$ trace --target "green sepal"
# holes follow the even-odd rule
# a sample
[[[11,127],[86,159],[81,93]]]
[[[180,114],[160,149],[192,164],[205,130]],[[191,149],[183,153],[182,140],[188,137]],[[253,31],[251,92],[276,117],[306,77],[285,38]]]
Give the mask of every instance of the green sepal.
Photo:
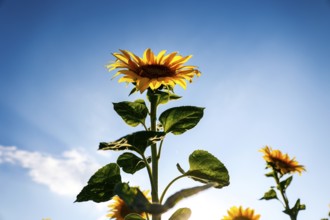
[[[189,156],[189,160],[190,168],[184,175],[188,176],[194,180],[204,183],[211,183],[215,184],[214,188],[221,188],[229,185],[229,174],[227,169],[221,161],[208,152],[203,150],[196,150]]]
[[[147,95],[147,97],[149,101],[153,98],[156,99],[156,105],[158,106],[160,104],[165,104],[170,101],[172,100],[176,100],[181,98],[181,96],[179,96],[169,91],[160,91],[158,90],[154,91],[148,90]]]
[[[129,94],[129,96],[133,94],[138,91],[136,87],[134,87]]]
[[[280,182],[280,185],[281,189],[285,189],[283,190],[287,189],[287,188],[290,184],[293,178],[293,176],[291,176],[286,179]],[[280,190],[278,186],[277,188]]]
[[[113,190],[116,184],[121,182],[121,180],[120,169],[116,163],[111,163],[101,168],[94,174],[93,174],[89,180],[87,185],[83,188],[79,194],[78,194],[75,202],[80,202],[87,201],[91,200],[98,203],[100,202],[104,202],[108,201],[115,195]]]
[[[261,200],[265,200],[278,199],[276,191],[274,189],[270,189],[270,190],[266,192],[262,198],[259,199]]]
[[[125,220],[147,220],[144,218],[140,215],[135,213],[131,213],[131,214],[126,215],[124,219]]]
[[[121,118],[129,125],[133,127],[135,127],[139,125],[140,124],[145,124],[145,120],[147,116],[148,112],[148,108],[147,108],[144,100],[143,99],[139,99],[133,102],[126,101],[117,103],[113,103],[114,109]]]
[[[265,176],[268,177],[274,177],[274,172],[268,172],[270,173],[266,173]]]
[[[177,210],[176,210],[169,219],[170,220],[188,220],[190,218],[191,214],[191,210],[188,208],[181,208]]]
[[[162,132],[150,131],[139,131],[125,136],[113,142],[101,142],[99,146],[99,150],[112,150],[116,151],[121,150],[132,150],[138,152],[139,154],[143,154],[146,148],[157,141],[159,141],[163,139],[166,133]]]
[[[165,111],[160,115],[159,120],[164,128],[164,132],[168,133],[170,132],[176,135],[182,134],[186,131],[195,127],[203,116],[203,114],[204,108],[192,106],[180,106],[182,107],[177,107],[171,108]]]
[[[295,204],[291,209],[286,210],[282,211],[290,216],[294,216],[295,218],[296,219],[299,212],[299,211],[304,210],[306,209],[306,205],[302,204],[300,204],[300,199],[297,199],[296,203]]]
[[[122,168],[124,172],[131,174],[133,174],[138,171],[142,169],[146,166],[145,161],[134,154],[129,152],[126,152],[124,153],[118,157],[117,162],[118,165]],[[149,163],[151,162],[151,158],[149,158],[147,159]]]

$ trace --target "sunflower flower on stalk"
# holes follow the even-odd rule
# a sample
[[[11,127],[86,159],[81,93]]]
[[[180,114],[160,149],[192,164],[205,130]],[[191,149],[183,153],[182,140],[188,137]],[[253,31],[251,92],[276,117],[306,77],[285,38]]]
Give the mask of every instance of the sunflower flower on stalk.
[[[148,214],[143,212],[144,213],[138,213],[130,208],[120,197],[116,195],[112,198],[111,202],[108,206],[110,210],[109,214],[107,214],[107,217],[111,218],[109,219],[120,220],[124,220],[127,215],[132,214],[138,214],[145,219],[146,219]],[[149,190],[145,190],[147,191],[143,191],[143,193],[149,201],[151,201],[151,197],[149,195]]]
[[[303,165],[300,165],[295,159],[295,158],[290,159],[289,155],[288,154],[284,154],[279,150],[274,150],[270,147],[266,146],[260,150],[264,155],[263,157],[266,162],[268,167],[271,167],[278,171],[283,175],[296,172],[300,174],[300,176],[303,171],[306,171]]]
[[[261,199],[268,200],[275,199],[279,201],[283,204],[284,208],[283,212],[289,216],[291,220],[296,220],[298,215],[299,211],[307,209],[305,205],[300,203],[300,199],[297,199],[296,203],[292,206],[290,206],[289,200],[286,192],[292,181],[294,175],[289,175],[290,174],[298,173],[300,176],[303,171],[306,171],[305,167],[297,162],[294,157],[291,159],[288,154],[284,154],[279,150],[273,150],[270,146],[266,146],[259,150],[263,154],[263,158],[267,164],[266,169],[270,168],[272,171],[265,176],[270,177],[275,179],[276,186],[271,186],[269,191],[267,191]],[[281,193],[282,200],[277,196],[277,192]],[[290,177],[285,177],[287,173],[289,176]]]
[[[238,207],[234,206],[227,211],[228,216],[225,216],[221,219],[224,220],[258,220],[260,219],[260,215],[259,214],[255,215],[254,212],[254,210],[249,208],[243,209],[243,207],[242,206]]]
[[[176,84],[180,85],[182,88],[186,89],[186,81],[191,82],[194,76],[200,76],[200,72],[196,66],[184,65],[193,55],[182,56],[175,52],[165,55],[167,50],[162,50],[156,56],[152,50],[148,48],[144,52],[143,57],[140,57],[129,51],[125,50],[120,50],[121,53],[113,53],[113,56],[116,57],[116,61],[107,65],[107,69],[111,71],[115,69],[119,69],[117,73],[113,77],[120,75],[124,75],[118,80],[121,82],[131,83],[135,85],[135,91],[140,91],[141,94],[147,89],[155,90],[164,88],[173,89]]]

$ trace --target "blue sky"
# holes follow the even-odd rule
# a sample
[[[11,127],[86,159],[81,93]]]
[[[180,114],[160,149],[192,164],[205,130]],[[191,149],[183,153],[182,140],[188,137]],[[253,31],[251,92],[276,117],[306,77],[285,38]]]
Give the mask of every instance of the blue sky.
[[[54,220],[77,219],[102,220],[107,211],[106,204],[82,203],[73,203],[75,196],[91,175],[101,166],[115,161],[118,154],[111,152],[97,152],[98,142],[110,141],[132,132],[113,111],[112,102],[138,99],[139,95],[127,96],[129,91],[124,84],[118,84],[106,70],[105,65],[114,58],[110,54],[121,49],[127,49],[139,55],[148,47],[157,52],[161,50],[178,51],[183,55],[193,54],[190,64],[199,66],[202,76],[189,85],[187,91],[177,88],[176,93],[184,97],[168,106],[191,105],[205,107],[205,116],[196,128],[180,136],[168,136],[160,163],[162,188],[178,174],[175,164],[180,163],[183,168],[188,168],[188,155],[196,149],[205,149],[219,158],[228,168],[231,178],[231,185],[220,190],[211,189],[180,203],[177,207],[190,206],[193,212],[191,219],[220,219],[232,205],[241,205],[254,208],[265,219],[288,219],[282,212],[281,204],[275,201],[267,202],[258,200],[273,182],[263,176],[265,164],[258,150],[265,145],[269,145],[293,156],[307,168],[307,172],[295,177],[287,195],[293,202],[299,197],[308,209],[298,214],[301,220],[319,219],[327,216],[330,202],[330,175],[328,171],[330,151],[330,61],[330,2],[325,0],[227,1],[118,1],[106,0],[94,1],[2,0],[0,6],[0,220],[28,219],[37,220],[48,217]],[[135,176],[125,175],[124,180],[148,188],[145,172],[141,171]],[[188,179],[174,184],[172,191],[197,184]]]

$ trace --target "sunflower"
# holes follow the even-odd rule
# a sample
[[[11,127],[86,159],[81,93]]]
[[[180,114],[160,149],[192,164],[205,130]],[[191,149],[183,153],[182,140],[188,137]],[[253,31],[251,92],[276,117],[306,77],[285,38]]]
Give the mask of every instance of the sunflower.
[[[165,55],[166,50],[162,50],[156,56],[152,50],[148,48],[144,52],[143,57],[140,57],[127,50],[120,50],[121,53],[113,53],[113,56],[116,57],[116,61],[108,65],[107,68],[110,71],[115,69],[119,69],[117,73],[113,76],[115,77],[121,74],[123,75],[119,80],[119,82],[133,83],[136,90],[142,93],[149,88],[153,90],[164,88],[173,88],[177,84],[186,90],[186,81],[192,82],[192,79],[195,75],[200,77],[200,72],[196,66],[184,65],[193,55],[182,56],[175,52]]]
[[[240,207],[233,206],[227,211],[228,215],[223,217],[222,220],[258,220],[260,219],[260,215],[254,215],[254,210],[249,208],[245,209],[243,209],[241,205]]]
[[[110,213],[106,216],[112,219],[119,220],[124,220],[126,215],[133,213],[139,214],[140,215],[144,218],[148,217],[147,216],[147,213],[138,213],[135,211],[129,208],[126,204],[120,197],[116,195],[112,198],[111,202],[108,206],[110,209]],[[149,195],[149,191],[143,191],[143,193],[150,202],[151,199]]]
[[[287,155],[289,154],[284,154],[279,150],[274,150],[270,147],[266,146],[259,151],[264,154],[263,159],[267,162],[269,166],[280,172],[283,175],[288,173],[292,173],[296,172],[300,174],[303,172],[301,171],[306,171],[303,165],[299,165],[299,163],[294,159],[296,158],[289,159],[291,158]]]

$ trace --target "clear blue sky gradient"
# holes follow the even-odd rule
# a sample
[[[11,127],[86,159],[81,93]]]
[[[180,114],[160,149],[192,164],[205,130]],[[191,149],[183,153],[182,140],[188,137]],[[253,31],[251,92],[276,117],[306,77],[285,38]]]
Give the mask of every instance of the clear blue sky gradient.
[[[298,197],[308,207],[298,215],[300,220],[322,219],[329,213],[330,195],[330,39],[330,2],[325,0],[287,0],[259,1],[251,0],[187,1],[123,1],[103,0],[97,1],[1,0],[0,5],[0,220],[15,220],[19,219],[38,220],[47,217],[57,220],[75,219],[98,220],[107,213],[104,205],[96,206],[91,202],[75,203],[75,192],[67,194],[65,181],[71,178],[60,176],[58,165],[49,167],[49,161],[57,161],[63,169],[79,171],[81,159],[71,161],[65,152],[76,152],[89,158],[81,173],[74,173],[75,179],[85,183],[96,167],[116,160],[117,153],[109,152],[102,154],[97,152],[98,142],[111,141],[136,130],[126,126],[112,109],[112,102],[141,98],[138,94],[128,97],[130,89],[111,79],[113,73],[107,73],[105,65],[114,58],[110,54],[124,48],[140,55],[148,47],[157,53],[161,50],[176,51],[183,55],[194,54],[189,63],[198,66],[203,74],[184,90],[177,87],[176,93],[184,97],[168,106],[191,105],[205,107],[205,116],[196,128],[180,136],[169,136],[165,144],[160,164],[161,189],[178,174],[175,165],[179,162],[183,168],[188,169],[188,155],[196,149],[205,149],[219,158],[228,168],[231,178],[231,185],[221,190],[211,189],[180,203],[176,207],[191,206],[193,211],[192,220],[205,219],[220,219],[232,205],[240,205],[253,208],[266,220],[289,219],[282,212],[282,205],[275,201],[266,202],[258,200],[273,182],[263,176],[265,164],[258,150],[265,145],[269,145],[293,156],[306,167],[308,172],[295,176],[288,194],[292,204]],[[145,171],[140,171],[134,180],[130,175],[124,176],[124,180],[141,185],[144,189],[149,187]],[[170,191],[175,192],[183,187],[194,186],[199,184],[188,179],[174,184]],[[54,189],[48,179],[51,174],[59,182]],[[37,166],[44,168],[38,180],[34,172]]]

